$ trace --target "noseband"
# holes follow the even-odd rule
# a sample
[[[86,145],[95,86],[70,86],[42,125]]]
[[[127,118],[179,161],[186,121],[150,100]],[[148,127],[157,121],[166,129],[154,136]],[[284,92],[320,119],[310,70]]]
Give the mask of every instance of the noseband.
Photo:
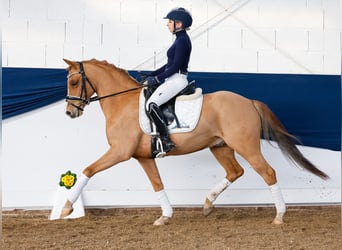
[[[82,109],[82,104],[84,105],[88,105],[92,102],[100,100],[105,98],[114,96],[122,94],[128,92],[143,88],[146,85],[141,85],[141,86],[129,89],[115,93],[99,97],[100,96],[89,97],[88,99],[87,95],[86,84],[87,82],[95,93],[97,91],[96,90],[94,86],[86,75],[84,70],[83,63],[84,62],[78,62],[80,66],[80,70],[79,72],[75,72],[68,74],[67,79],[68,79],[73,75],[77,74],[81,74],[82,80],[82,85],[80,97],[67,95],[66,97],[66,101],[81,101],[81,104],[79,105],[69,102],[69,104],[78,109],[82,111],[84,111],[83,107]]]
[[[95,93],[95,89],[93,85],[90,80],[89,80],[85,74],[83,64],[82,62],[78,62],[80,66],[80,70],[79,72],[75,72],[68,74],[67,79],[68,79],[73,75],[77,74],[81,74],[82,80],[82,85],[80,97],[67,95],[66,97],[66,101],[81,101],[81,103],[80,105],[76,105],[73,103],[69,102],[72,106],[82,111],[84,111],[82,107],[82,103],[84,105],[89,105],[91,101],[92,98],[87,98],[87,92],[86,85],[87,81],[88,83],[94,91]]]

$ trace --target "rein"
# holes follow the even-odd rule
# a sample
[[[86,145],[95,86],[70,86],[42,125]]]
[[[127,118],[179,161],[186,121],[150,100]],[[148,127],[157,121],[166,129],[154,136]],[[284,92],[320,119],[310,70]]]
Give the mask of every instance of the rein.
[[[71,100],[81,101],[83,103],[81,104],[89,105],[91,102],[98,101],[102,99],[112,97],[140,89],[148,85],[142,85],[138,87],[133,88],[122,91],[107,95],[103,96],[96,96],[88,98],[87,99],[86,82],[90,85],[94,92],[96,92],[96,90],[94,86],[86,75],[84,69],[83,64],[82,62],[78,62],[80,66],[80,70],[79,72],[75,72],[68,74],[67,79],[68,79],[73,75],[77,74],[81,74],[82,78],[82,87],[80,97],[66,95],[66,100],[67,102]],[[72,103],[69,103],[73,106],[82,111],[83,111],[83,108]],[[84,92],[84,94],[85,98],[82,97]]]
[[[115,96],[129,92],[140,89],[146,86],[144,85],[137,87],[122,91],[107,95],[103,96],[96,96],[92,97],[89,99],[89,103],[91,102],[100,100],[106,98]]]

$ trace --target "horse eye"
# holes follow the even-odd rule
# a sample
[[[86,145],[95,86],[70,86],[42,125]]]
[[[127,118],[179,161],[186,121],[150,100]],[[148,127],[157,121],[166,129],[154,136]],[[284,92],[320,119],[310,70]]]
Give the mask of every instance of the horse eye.
[[[74,82],[73,82],[70,84],[74,87],[76,87],[78,85],[78,81]]]

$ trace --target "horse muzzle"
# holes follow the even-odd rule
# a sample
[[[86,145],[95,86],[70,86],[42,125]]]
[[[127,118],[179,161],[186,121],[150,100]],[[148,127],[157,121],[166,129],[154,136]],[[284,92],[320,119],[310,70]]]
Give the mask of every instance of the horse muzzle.
[[[81,116],[83,112],[78,112],[80,111],[74,112],[72,112],[67,110],[66,112],[66,116],[67,115],[71,118],[73,119],[74,118],[80,117]]]
[[[66,115],[67,115],[71,118],[75,118],[80,117],[83,113],[84,109],[84,105],[83,104],[77,105],[71,102],[68,102],[66,110]]]

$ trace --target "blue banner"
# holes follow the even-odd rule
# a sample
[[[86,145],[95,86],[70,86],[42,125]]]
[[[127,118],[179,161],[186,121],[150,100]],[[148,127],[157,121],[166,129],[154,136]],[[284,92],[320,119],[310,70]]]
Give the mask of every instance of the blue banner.
[[[221,90],[228,90],[234,92],[251,99],[255,99],[263,102],[269,106],[290,133],[296,135],[304,145],[341,151],[341,76],[331,75],[314,75],[292,74],[258,74],[236,73],[195,73],[190,76],[192,76],[206,92],[211,92]]]
[[[67,71],[62,69],[47,69],[29,68],[31,69],[23,68],[3,68],[2,105],[3,103],[2,112],[2,118],[4,119],[18,115],[56,102],[65,98],[67,92],[66,87],[66,81]]]
[[[282,122],[289,132],[297,136],[304,145],[341,151],[341,81],[340,76],[332,75],[266,74],[232,73],[209,73],[191,72],[188,80],[196,80],[196,85],[202,88],[205,93],[221,90],[228,90],[242,95],[248,98],[260,100],[269,106]],[[11,117],[48,105],[65,98],[67,92],[66,85],[66,78],[67,72],[63,69],[4,68],[3,67],[2,106],[3,104],[2,115],[3,119]],[[129,72],[133,77],[137,75],[137,72]]]

